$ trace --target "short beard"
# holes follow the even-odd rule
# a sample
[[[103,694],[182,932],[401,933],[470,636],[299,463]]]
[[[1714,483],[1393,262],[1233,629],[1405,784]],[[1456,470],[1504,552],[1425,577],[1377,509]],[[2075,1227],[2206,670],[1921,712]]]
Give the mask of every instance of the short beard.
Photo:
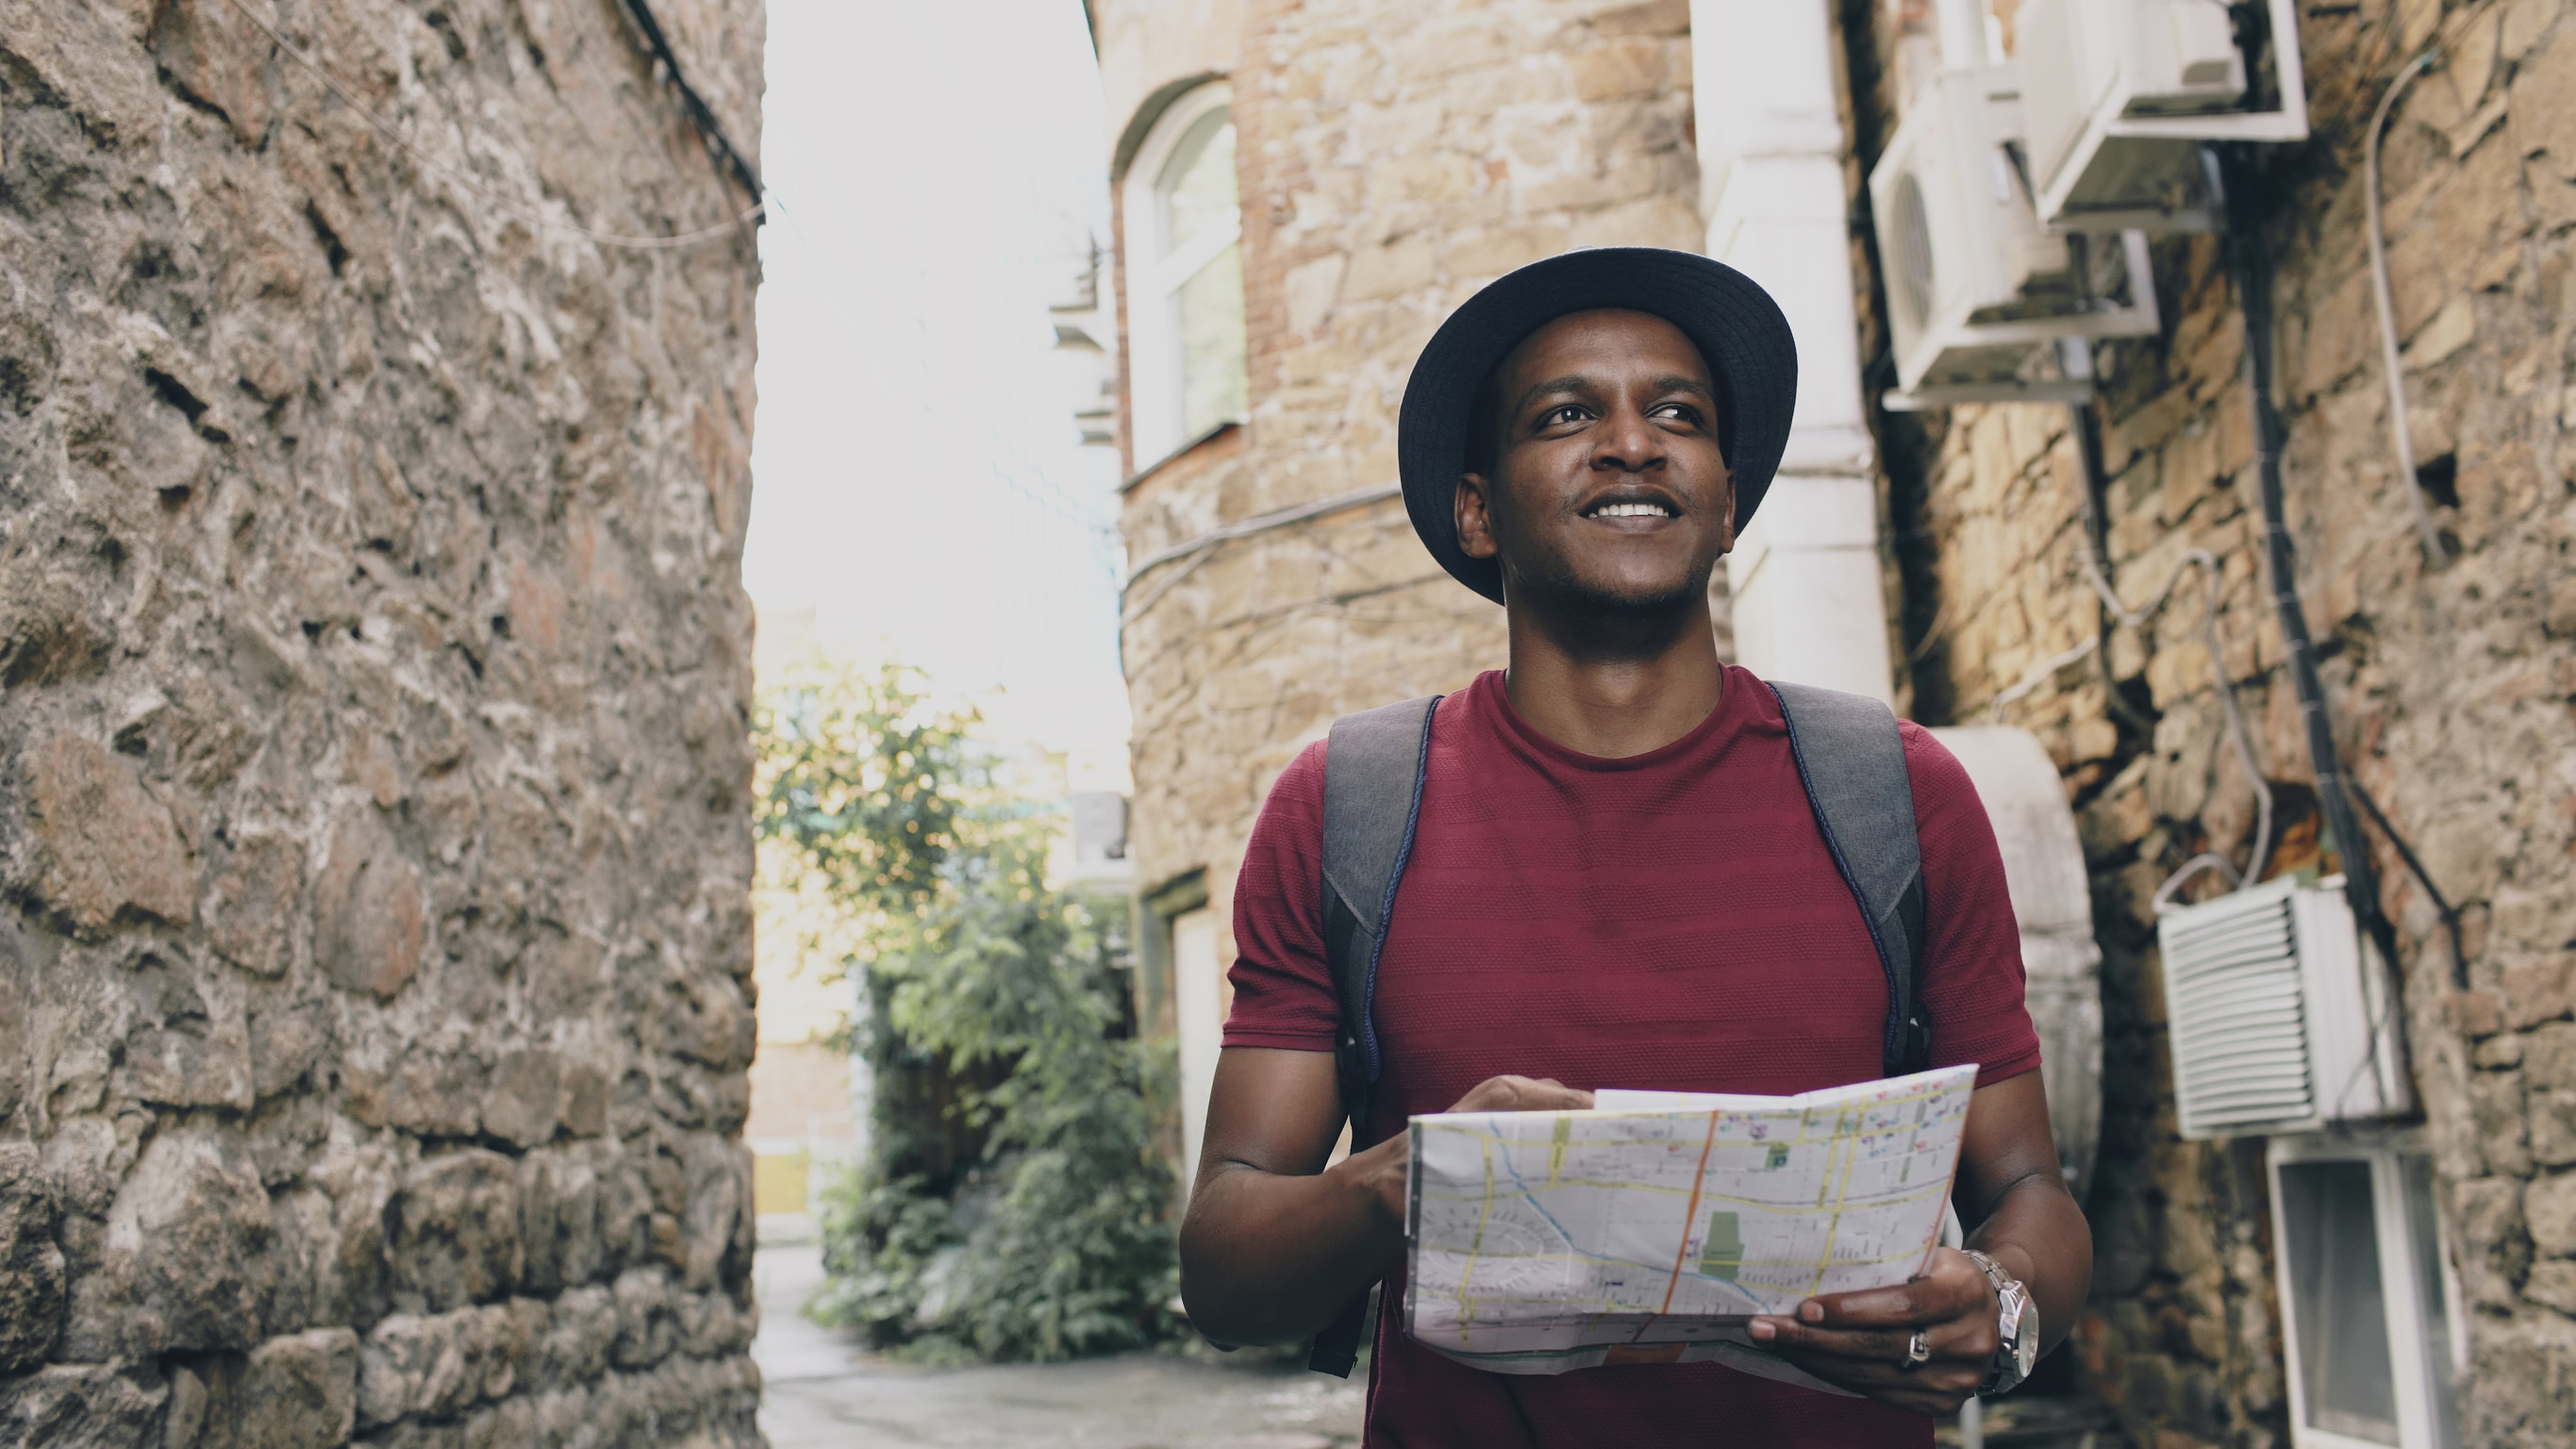
[[[1668,587],[1641,593],[1605,587],[1566,571],[1538,575],[1509,567],[1504,570],[1506,598],[1520,597],[1563,622],[1598,621],[1608,633],[1626,635],[1668,619],[1687,618],[1685,611],[1690,606],[1706,607],[1707,577],[1681,579]]]

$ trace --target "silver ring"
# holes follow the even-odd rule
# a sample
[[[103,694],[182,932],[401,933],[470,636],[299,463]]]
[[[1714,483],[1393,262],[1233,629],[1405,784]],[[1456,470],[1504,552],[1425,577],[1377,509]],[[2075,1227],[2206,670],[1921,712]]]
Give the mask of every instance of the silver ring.
[[[1902,1370],[1911,1371],[1928,1362],[1931,1354],[1926,1332],[1918,1330],[1907,1341],[1905,1356],[1899,1366]]]

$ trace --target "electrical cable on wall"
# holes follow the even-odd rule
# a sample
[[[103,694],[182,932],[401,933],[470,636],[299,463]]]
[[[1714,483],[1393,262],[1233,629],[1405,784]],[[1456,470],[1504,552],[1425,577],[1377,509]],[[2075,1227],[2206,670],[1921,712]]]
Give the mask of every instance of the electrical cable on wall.
[[[2168,600],[2187,570],[2196,565],[2205,571],[2208,587],[2201,633],[2234,755],[2257,800],[2257,821],[2246,867],[2239,873],[2223,854],[2205,853],[2186,863],[2155,892],[2155,905],[2161,910],[2181,883],[2196,871],[2214,866],[2233,876],[2238,890],[2261,881],[2272,850],[2275,815],[2274,796],[2253,751],[2250,732],[2223,660],[2223,648],[2216,625],[2222,598],[2222,564],[2209,550],[2197,549],[2187,555],[2162,594],[2145,611],[2125,611],[2106,579],[2087,562],[2091,582],[2104,605],[2122,623],[2137,629]]]
[[[2082,522],[2094,572],[2104,578],[2109,574],[2107,484],[2102,452],[2100,423],[2090,403],[2069,403],[2069,419],[2085,484],[2081,497]],[[2151,736],[2154,722],[2128,701],[2117,680],[2110,656],[2109,636],[2112,625],[2111,604],[2097,602],[2096,634],[2098,671],[2106,694],[2106,709],[2141,736]],[[2090,375],[2090,342],[2075,340],[2067,345],[2084,349]]]
[[[330,93],[420,165],[496,209],[537,228],[576,235],[604,247],[627,250],[671,250],[726,238],[763,219],[769,206],[746,162],[734,177],[754,187],[752,207],[726,221],[690,231],[665,235],[636,235],[607,232],[549,216],[491,188],[469,172],[421,148],[392,123],[368,108],[312,56],[289,41],[278,27],[243,0],[227,0],[232,7],[271,40],[285,56],[320,80]],[[672,63],[669,71],[695,112],[706,109]],[[725,139],[724,150],[739,164],[740,157]],[[627,0],[628,5],[640,8],[644,0]]]
[[[2197,855],[2166,879],[2154,895],[2154,907],[2160,912],[2169,907],[2174,890],[2203,870],[2218,869],[2239,889],[2259,881],[2271,854],[2275,804],[2273,795],[2253,751],[2250,732],[2223,661],[2224,646],[2217,629],[2222,590],[2222,562],[2208,549],[2195,549],[2186,554],[2162,589],[2145,604],[2132,610],[2120,598],[2088,552],[2081,555],[2084,572],[2102,610],[2118,625],[2141,630],[2170,603],[2184,577],[2195,567],[2205,571],[2208,588],[2200,634],[2225,718],[2234,757],[2256,795],[2258,816],[2248,862],[2241,870],[2225,856],[2211,851]],[[2030,685],[2089,654],[2102,654],[2099,636],[2034,669],[2033,676],[1995,700],[1996,709]]]
[[[1255,516],[1213,529],[1192,539],[1153,554],[1134,564],[1121,588],[1122,626],[1135,622],[1162,597],[1191,573],[1224,543],[1401,496],[1401,483],[1387,483],[1358,489]],[[1126,594],[1143,575],[1163,565],[1188,559],[1184,569],[1162,581],[1142,599],[1130,604],[1124,602]]]
[[[2343,865],[2347,900],[2384,955],[2395,961],[2395,929],[2379,905],[2377,879],[2351,802],[2358,799],[2435,905],[2448,935],[2454,984],[2466,989],[2468,978],[2459,911],[2442,893],[2411,846],[2360,784],[2344,777],[2332,738],[2331,721],[2304,614],[2293,583],[2295,551],[2284,517],[2281,456],[2288,432],[2271,400],[2272,339],[2269,265],[2251,217],[2231,215],[2229,257],[2246,317],[2246,377],[2254,419],[2257,470],[2265,525],[2265,558],[2300,700],[2306,741],[2328,837]],[[2249,732],[2220,658],[2216,622],[2220,593],[2219,560],[2206,550],[2193,550],[2153,600],[2132,610],[2108,581],[2106,490],[2097,422],[2088,406],[2074,404],[2069,415],[2085,474],[2083,570],[2098,599],[2096,637],[2038,665],[1991,703],[1993,713],[2090,653],[2100,661],[2108,709],[2142,728],[2149,724],[2121,696],[2108,659],[2110,626],[2142,627],[2169,602],[2187,569],[2207,569],[2210,586],[2202,633],[2226,716],[2233,753],[2257,791],[2258,819],[2254,848],[2244,871],[2213,851],[2197,855],[2164,880],[2152,902],[2159,913],[2171,908],[2172,895],[2199,871],[2218,870],[2239,890],[2260,880],[2270,851],[2274,797],[2253,756]],[[2439,55],[2430,50],[2409,65],[2382,100],[2369,139],[2370,236],[2395,443],[2428,557],[2443,556],[2414,475],[2402,377],[2378,214],[2377,148],[2380,129],[2401,90]],[[2247,187],[2226,184],[2223,164],[2214,157],[2210,171],[2222,199],[2246,196]]]
[[[625,10],[642,34],[650,54],[662,67],[672,86],[679,92],[685,108],[712,160],[732,175],[756,204],[765,198],[766,191],[756,169],[730,139],[720,120],[687,78],[647,0],[624,0]]]
[[[2419,55],[2391,82],[2374,115],[2366,139],[2365,184],[2367,241],[2389,407],[2391,435],[2397,463],[2399,485],[2407,495],[2427,562],[2439,564],[2446,556],[2425,499],[2417,471],[2382,218],[2380,157],[2382,137],[2388,116],[2399,97],[2439,56],[2438,46]]]
[[[2097,651],[2101,642],[2098,635],[2034,665],[2014,684],[1994,696],[1987,704],[1989,722],[2001,722],[2004,707],[2030,694],[2060,670],[2081,661]]]
[[[2108,706],[2148,732],[2153,726],[2125,702],[2109,661],[2109,636],[2114,625],[2141,630],[2172,601],[2186,573],[2197,567],[2206,573],[2208,588],[2200,632],[2235,759],[2257,798],[2257,821],[2247,863],[2241,870],[2222,853],[2205,851],[2190,858],[2158,887],[2151,902],[2157,914],[2173,909],[2172,895],[2193,876],[2212,869],[2223,874],[2235,890],[2260,882],[2273,846],[2275,799],[2252,747],[2251,734],[2224,663],[2224,646],[2217,629],[2222,595],[2223,565],[2210,549],[2190,550],[2164,585],[2149,601],[2134,609],[2124,603],[2110,581],[2102,501],[2106,485],[2094,415],[2085,404],[2068,405],[2085,479],[2083,494],[2085,541],[2078,560],[2096,598],[2097,630],[2093,638],[2037,666],[1990,703],[1990,717],[1999,719],[2002,706],[2030,692],[2055,672],[2092,654],[2099,662]],[[2087,351],[2072,360],[2091,376],[2089,344],[2073,343]]]
[[[2264,560],[2294,689],[2300,704],[2304,738],[2327,837],[2342,864],[2346,897],[2355,914],[2392,964],[2396,958],[2394,931],[2380,905],[2378,880],[2347,789],[2307,620],[2295,584],[2295,544],[2287,527],[2282,464],[2287,429],[2273,402],[2272,264],[2262,240],[2247,158],[2231,148],[2218,158],[2229,222],[2227,254],[2244,320],[2244,379],[2253,421],[2256,472],[2264,530]]]
[[[2395,827],[2370,793],[2356,779],[2352,784],[2355,797],[2391,844],[2427,894],[2446,930],[2453,964],[2453,981],[2456,988],[2464,991],[2469,988],[2461,909],[2450,901],[2435,883],[2418,855]]]
[[[2222,855],[2204,855],[2187,864],[2156,893],[2159,907],[2183,878],[2212,862],[2227,869],[2239,889],[2260,880],[2271,851],[2275,800],[2254,753],[2248,727],[2223,660],[2223,645],[2216,626],[2222,600],[2223,564],[2211,550],[2194,548],[2186,554],[2161,592],[2143,607],[2133,610],[2124,605],[2090,549],[2081,554],[2084,570],[2102,608],[2116,623],[2140,630],[2170,601],[2189,568],[2198,567],[2205,571],[2208,584],[2201,634],[2236,759],[2257,797],[2258,821],[2247,866],[2240,874]]]

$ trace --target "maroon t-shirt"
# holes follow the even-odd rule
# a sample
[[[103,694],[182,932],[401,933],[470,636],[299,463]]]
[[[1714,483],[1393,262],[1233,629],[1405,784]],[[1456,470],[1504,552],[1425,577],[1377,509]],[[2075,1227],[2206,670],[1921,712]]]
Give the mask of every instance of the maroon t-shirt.
[[[1785,1095],[1879,1077],[1887,997],[1883,968],[1857,906],[1824,844],[1798,777],[1777,697],[1746,669],[1727,666],[1719,707],[1688,735],[1648,754],[1617,760],[1580,755],[1543,736],[1515,714],[1496,671],[1442,702],[1435,714],[1421,817],[1378,971],[1373,1017],[1385,1064],[1363,1141],[1383,1140],[1415,1114],[1443,1111],[1480,1081],[1503,1072],[1559,1079],[1573,1086]],[[1366,1420],[1370,1447],[1762,1444],[1768,1449],[1931,1444],[1931,1421],[1900,1409],[1742,1375],[1716,1364],[1614,1366],[1547,1376],[1500,1375],[1466,1367],[1413,1343],[1390,1312],[1381,1320]],[[1936,1065],[1981,1063],[1980,1086],[2037,1068],[2040,1047],[2025,1010],[2018,936],[1994,835],[1964,768],[1923,729],[1902,723],[1926,883],[1925,997]],[[1339,1010],[1322,948],[1320,861],[1324,746],[1306,748],[1276,781],[1249,841],[1235,901],[1234,1000],[1225,1045],[1330,1051]],[[1402,1303],[1400,1270],[1385,1301]]]

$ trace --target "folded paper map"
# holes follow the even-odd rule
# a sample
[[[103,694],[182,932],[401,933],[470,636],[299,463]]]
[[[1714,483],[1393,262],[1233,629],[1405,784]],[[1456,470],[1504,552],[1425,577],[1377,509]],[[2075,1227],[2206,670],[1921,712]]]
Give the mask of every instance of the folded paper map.
[[[1751,1373],[1826,1388],[1751,1341],[1744,1327],[1755,1314],[1790,1314],[1805,1297],[1903,1284],[1922,1270],[1938,1240],[1977,1069],[1964,1065],[1787,1097],[1600,1090],[1594,1110],[1441,1114],[1412,1117],[1405,1328],[1418,1342],[1470,1366],[1505,1373],[1550,1374],[1605,1364],[1719,1361]]]

